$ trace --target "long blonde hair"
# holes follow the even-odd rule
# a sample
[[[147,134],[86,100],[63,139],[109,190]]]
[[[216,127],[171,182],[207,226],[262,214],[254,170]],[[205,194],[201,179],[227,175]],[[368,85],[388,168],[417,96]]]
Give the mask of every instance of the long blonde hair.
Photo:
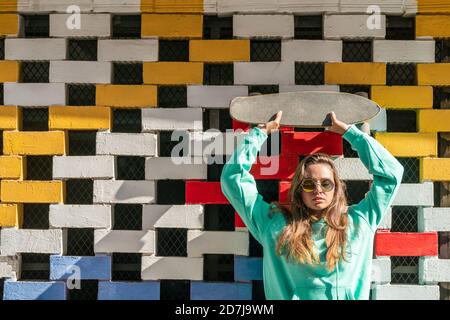
[[[333,270],[337,263],[341,258],[345,260],[346,256],[347,233],[348,217],[346,211],[347,206],[346,189],[345,183],[339,179],[338,173],[333,161],[328,155],[318,153],[305,157],[298,166],[289,191],[289,197],[290,205],[288,208],[279,203],[275,203],[276,206],[272,209],[271,214],[276,212],[281,213],[286,217],[287,224],[280,236],[276,248],[276,254],[281,255],[284,250],[288,259],[293,259],[298,262],[309,264],[320,263],[320,259],[315,250],[314,242],[312,239],[312,229],[311,224],[318,220],[315,216],[309,213],[308,209],[303,202],[301,195],[301,189],[300,185],[304,176],[306,168],[312,164],[325,164],[330,166],[333,173],[335,185],[333,199],[329,207],[324,210],[324,220],[327,225],[327,229],[325,241],[327,246],[326,261],[327,269]]]

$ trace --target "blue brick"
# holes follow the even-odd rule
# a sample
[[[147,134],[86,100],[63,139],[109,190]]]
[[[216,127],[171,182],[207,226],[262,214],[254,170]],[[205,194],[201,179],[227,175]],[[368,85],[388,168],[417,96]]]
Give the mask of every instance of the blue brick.
[[[252,257],[239,256],[235,256],[234,263],[234,275],[235,281],[263,280],[263,273],[262,258]]]
[[[64,256],[52,255],[50,258],[50,280],[64,280],[74,275],[74,271],[72,267],[75,266],[80,268],[80,280],[111,280],[111,256],[88,256],[84,257],[72,256]]]
[[[191,281],[191,300],[252,300],[252,287],[250,283],[225,283],[203,282],[199,282]]]
[[[133,282],[105,282],[101,281],[103,282],[99,282],[98,293],[98,300],[160,300],[160,283],[157,281]]]
[[[13,281],[7,280],[4,284],[4,300],[66,300],[66,296],[67,292],[66,289],[65,282],[52,282],[54,281],[46,282],[18,281]]]

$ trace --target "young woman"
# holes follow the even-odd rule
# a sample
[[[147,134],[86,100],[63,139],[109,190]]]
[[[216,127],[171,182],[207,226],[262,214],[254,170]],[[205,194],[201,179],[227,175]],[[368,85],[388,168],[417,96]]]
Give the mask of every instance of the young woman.
[[[340,180],[332,159],[325,154],[314,154],[303,159],[297,168],[289,193],[290,205],[286,207],[265,202],[257,190],[254,178],[249,172],[263,143],[271,132],[278,129],[282,114],[279,112],[275,120],[252,129],[234,153],[223,169],[221,180],[222,191],[238,213],[254,237],[263,247],[263,276],[266,299],[369,299],[374,238],[377,227],[382,220],[386,211],[393,201],[401,182],[403,174],[403,167],[391,154],[374,139],[353,125],[350,126],[336,119],[335,113],[331,113],[332,125],[328,130],[342,135],[358,153],[361,160],[373,176],[373,180],[370,190],[361,202],[348,207],[346,197],[344,182]]]

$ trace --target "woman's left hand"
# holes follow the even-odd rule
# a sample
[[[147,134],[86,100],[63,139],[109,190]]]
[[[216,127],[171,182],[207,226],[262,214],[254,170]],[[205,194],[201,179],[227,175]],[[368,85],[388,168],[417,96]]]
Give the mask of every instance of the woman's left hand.
[[[332,123],[331,127],[328,128],[328,131],[334,132],[339,134],[342,135],[347,131],[350,126],[350,125],[347,124],[337,119],[335,113],[331,111],[330,115]]]

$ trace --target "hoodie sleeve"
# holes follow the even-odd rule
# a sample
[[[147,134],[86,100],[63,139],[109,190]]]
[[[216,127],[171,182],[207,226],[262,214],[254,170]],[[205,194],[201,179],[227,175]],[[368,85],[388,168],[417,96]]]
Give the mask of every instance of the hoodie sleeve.
[[[353,124],[342,136],[350,143],[353,150],[357,151],[358,155],[360,159],[373,177],[373,181],[370,189],[365,198],[357,204],[351,206],[350,209],[367,221],[374,232],[376,231],[377,227],[381,222],[387,210],[392,203],[400,186],[403,175],[404,169],[397,159],[393,156],[377,141],[369,135],[361,131]]]
[[[221,176],[221,190],[242,219],[249,231],[258,242],[262,244],[263,233],[270,222],[268,216],[270,205],[263,200],[262,196],[258,193],[254,177],[249,172],[253,163],[254,163],[262,145],[267,138],[267,134],[258,128],[253,128],[243,140],[223,168]]]

